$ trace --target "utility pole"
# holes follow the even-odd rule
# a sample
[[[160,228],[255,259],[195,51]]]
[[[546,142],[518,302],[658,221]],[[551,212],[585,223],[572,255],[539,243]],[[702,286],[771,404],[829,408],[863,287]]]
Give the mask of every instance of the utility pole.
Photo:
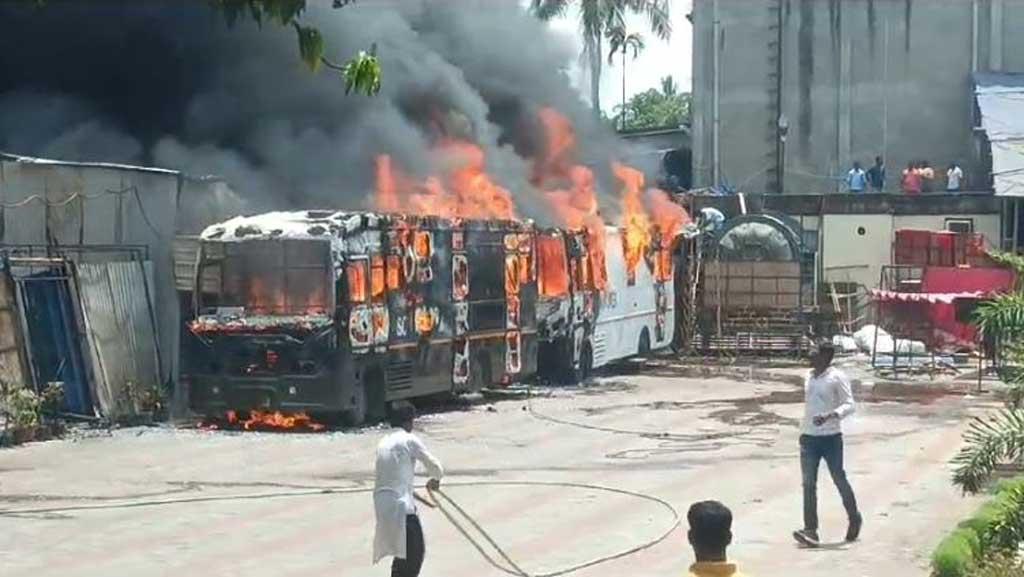
[[[786,145],[789,126],[789,120],[783,112],[778,119],[779,154],[778,155],[778,193],[783,194],[785,190],[785,175],[786,153]]]
[[[712,186],[716,188],[721,184],[720,111],[721,73],[720,68],[721,30],[718,0],[712,0],[713,21],[712,25],[713,47],[712,53],[713,57],[713,137]]]

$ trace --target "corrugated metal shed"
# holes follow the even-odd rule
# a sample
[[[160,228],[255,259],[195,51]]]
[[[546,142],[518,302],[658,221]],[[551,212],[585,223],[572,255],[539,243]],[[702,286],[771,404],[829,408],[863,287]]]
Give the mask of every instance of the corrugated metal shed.
[[[22,386],[29,385],[31,381],[21,353],[21,346],[22,335],[15,302],[12,284],[6,272],[0,269],[0,381],[10,386]]]
[[[1024,74],[977,73],[975,77],[975,93],[981,116],[981,124],[991,146],[993,183],[996,195],[1024,197]]]
[[[173,249],[175,286],[178,291],[187,292],[192,291],[197,263],[200,240],[198,236],[180,236],[175,237]]]
[[[95,394],[102,415],[115,419],[133,416],[143,411],[145,399],[160,389],[160,353],[157,342],[150,290],[152,283],[152,268],[149,262],[130,261],[78,265],[77,269],[83,313],[96,375]]]

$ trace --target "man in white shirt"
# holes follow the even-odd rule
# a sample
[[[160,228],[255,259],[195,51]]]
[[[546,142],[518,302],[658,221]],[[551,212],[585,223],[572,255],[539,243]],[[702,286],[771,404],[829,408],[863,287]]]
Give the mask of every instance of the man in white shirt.
[[[831,343],[823,343],[811,358],[812,370],[805,381],[805,412],[800,440],[800,449],[803,492],[804,528],[793,533],[794,538],[802,544],[813,547],[819,546],[817,504],[817,480],[820,461],[825,460],[834,483],[839,492],[849,520],[846,542],[858,540],[863,520],[858,508],[854,493],[847,479],[843,462],[843,440],[840,421],[854,412],[855,406],[850,383],[845,374],[831,365],[835,352]]]
[[[376,478],[374,496],[376,519],[376,529],[374,541],[374,565],[384,557],[393,556],[391,577],[418,577],[424,558],[425,547],[422,529],[417,513],[413,486],[416,461],[422,462],[430,477],[427,486],[432,489],[438,489],[443,472],[440,462],[428,452],[419,438],[412,433],[416,413],[414,408],[409,402],[400,402],[393,406],[390,417],[391,425],[397,429],[381,439],[376,452]]]
[[[947,192],[958,192],[962,189],[963,172],[957,162],[952,162],[947,172]]]

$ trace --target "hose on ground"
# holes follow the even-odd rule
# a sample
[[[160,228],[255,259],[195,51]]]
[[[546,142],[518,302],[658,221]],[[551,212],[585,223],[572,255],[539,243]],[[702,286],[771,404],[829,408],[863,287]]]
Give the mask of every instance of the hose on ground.
[[[628,496],[648,501],[660,505],[672,514],[672,522],[668,528],[657,537],[623,551],[594,559],[555,571],[544,573],[528,573],[507,554],[476,520],[441,489],[435,490],[427,489],[430,496],[442,514],[484,558],[493,567],[507,574],[517,577],[559,577],[643,551],[660,543],[666,539],[677,529],[681,522],[681,515],[668,501],[648,494],[589,484],[561,482],[496,481],[473,483],[477,486],[497,485],[512,486],[540,486],[594,490]],[[445,501],[477,531],[508,565],[503,565],[486,552],[484,548],[445,506],[441,501]],[[449,483],[445,486],[460,486]]]
[[[621,489],[583,483],[530,481],[467,481],[446,483],[445,487],[542,487],[591,490],[627,496],[644,500],[661,506],[671,514],[672,521],[668,528],[655,538],[623,551],[594,559],[552,572],[530,574],[518,565],[472,516],[446,493],[440,490],[432,491],[428,488],[428,493],[440,512],[481,555],[489,564],[507,574],[517,577],[559,577],[630,555],[652,547],[663,541],[677,529],[681,522],[680,514],[668,501],[652,495]],[[204,503],[303,497],[325,495],[371,493],[374,489],[370,487],[311,487],[307,489],[246,494],[186,497],[170,499],[150,499],[116,503],[86,504],[26,509],[0,509],[0,517],[15,517],[101,510],[108,510]],[[497,561],[461,523],[451,509],[467,521],[501,557],[506,564]],[[190,483],[196,487],[201,487],[203,483]]]

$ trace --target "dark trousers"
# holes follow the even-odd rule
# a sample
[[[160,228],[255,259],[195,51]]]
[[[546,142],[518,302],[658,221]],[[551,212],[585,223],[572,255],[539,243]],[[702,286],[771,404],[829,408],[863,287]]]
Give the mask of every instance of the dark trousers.
[[[425,552],[424,538],[420,521],[416,514],[406,516],[406,557],[402,559],[397,557],[393,558],[391,577],[418,577],[423,563]]]
[[[843,465],[843,439],[841,434],[825,436],[801,435],[800,440],[800,448],[803,491],[804,528],[816,532],[819,526],[817,511],[817,480],[820,460],[824,459],[827,465],[833,481],[840,495],[848,517],[851,519],[858,515],[858,508],[854,492],[848,481]]]

